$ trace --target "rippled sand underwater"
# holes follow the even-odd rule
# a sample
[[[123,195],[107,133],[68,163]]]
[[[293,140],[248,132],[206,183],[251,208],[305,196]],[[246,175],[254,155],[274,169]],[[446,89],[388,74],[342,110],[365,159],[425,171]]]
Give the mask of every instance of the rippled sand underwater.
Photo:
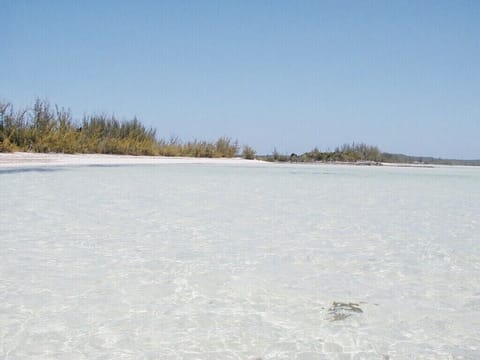
[[[426,169],[296,165],[267,165],[255,167],[199,165],[136,166],[49,168],[0,172],[0,359],[414,359],[480,359],[480,169],[455,167]]]

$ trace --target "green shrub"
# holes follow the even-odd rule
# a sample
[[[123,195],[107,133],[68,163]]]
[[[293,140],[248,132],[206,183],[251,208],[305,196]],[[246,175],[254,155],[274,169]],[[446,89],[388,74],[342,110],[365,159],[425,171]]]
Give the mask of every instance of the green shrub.
[[[253,148],[247,145],[243,146],[242,157],[246,159],[251,160],[255,159],[256,152],[255,151]]]

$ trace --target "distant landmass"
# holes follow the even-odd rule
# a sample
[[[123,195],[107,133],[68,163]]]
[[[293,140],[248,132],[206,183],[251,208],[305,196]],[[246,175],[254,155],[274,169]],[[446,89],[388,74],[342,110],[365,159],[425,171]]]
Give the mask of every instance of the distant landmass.
[[[274,162],[300,162],[311,163],[315,162],[330,163],[352,163],[364,165],[380,165],[384,163],[427,165],[452,165],[475,166],[480,166],[480,160],[445,159],[423,156],[414,156],[382,152],[378,147],[362,143],[355,143],[351,144],[345,144],[337,148],[333,151],[321,151],[316,148],[308,152],[299,155],[295,153],[288,155],[279,154],[275,149],[271,155],[258,156],[257,158],[267,161]]]
[[[480,166],[480,159],[474,160],[447,159],[438,158],[422,156],[411,156],[402,154],[382,153],[382,162],[403,163],[414,163],[426,164],[449,165],[477,166]]]

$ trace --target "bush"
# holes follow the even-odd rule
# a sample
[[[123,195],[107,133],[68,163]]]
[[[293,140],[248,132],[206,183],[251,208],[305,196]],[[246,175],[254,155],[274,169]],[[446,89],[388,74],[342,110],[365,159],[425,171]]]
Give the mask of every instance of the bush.
[[[251,160],[255,159],[255,157],[256,153],[254,149],[247,145],[245,145],[242,152],[242,157],[245,159]]]

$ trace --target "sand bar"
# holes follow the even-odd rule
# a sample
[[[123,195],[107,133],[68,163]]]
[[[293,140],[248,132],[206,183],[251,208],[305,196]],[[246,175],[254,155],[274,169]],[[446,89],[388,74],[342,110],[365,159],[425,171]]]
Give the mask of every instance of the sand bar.
[[[13,153],[0,153],[0,168],[28,168],[56,166],[76,166],[99,165],[123,165],[146,164],[211,164],[234,165],[252,165],[265,164],[265,162],[254,160],[247,160],[240,158],[203,158],[181,157],[145,156],[116,155],[98,154],[80,154],[36,153],[17,152]]]

